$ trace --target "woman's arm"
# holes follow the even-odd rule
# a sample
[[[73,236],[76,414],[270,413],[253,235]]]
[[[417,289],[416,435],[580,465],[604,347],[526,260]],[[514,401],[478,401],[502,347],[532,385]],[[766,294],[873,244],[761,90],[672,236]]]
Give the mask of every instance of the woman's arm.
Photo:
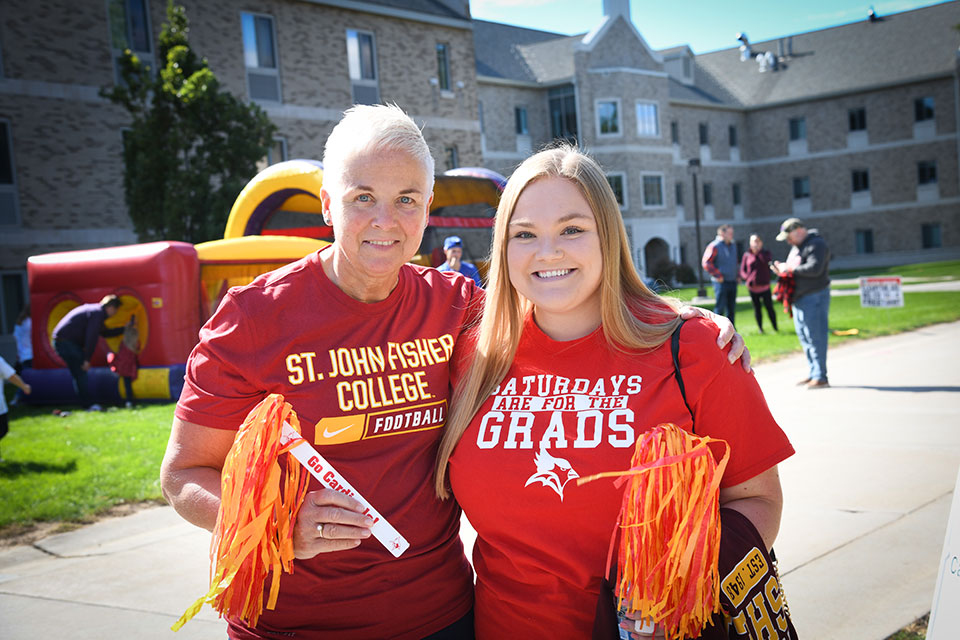
[[[211,531],[215,528],[220,504],[222,467],[236,435],[234,431],[210,428],[175,418],[167,448],[161,467],[161,487],[164,497],[183,518],[195,525]],[[338,551],[355,547],[364,539],[370,536],[369,520],[362,512],[364,507],[350,496],[327,488],[307,493],[297,516],[297,522],[294,533],[294,552],[298,559],[310,558],[322,552]]]
[[[777,465],[740,484],[720,489],[719,500],[721,506],[736,510],[748,518],[761,535],[768,550],[772,547],[779,531],[783,500]]]

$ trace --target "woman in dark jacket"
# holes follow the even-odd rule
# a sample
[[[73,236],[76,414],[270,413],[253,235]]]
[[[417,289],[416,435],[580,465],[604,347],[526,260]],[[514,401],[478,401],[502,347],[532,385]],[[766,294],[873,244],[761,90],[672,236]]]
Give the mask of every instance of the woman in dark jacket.
[[[763,240],[755,234],[750,236],[750,250],[744,253],[741,262],[739,275],[748,288],[753,306],[756,320],[760,333],[764,333],[762,323],[761,300],[766,309],[774,331],[778,331],[776,317],[773,306],[770,287],[772,254],[767,250],[763,249]]]

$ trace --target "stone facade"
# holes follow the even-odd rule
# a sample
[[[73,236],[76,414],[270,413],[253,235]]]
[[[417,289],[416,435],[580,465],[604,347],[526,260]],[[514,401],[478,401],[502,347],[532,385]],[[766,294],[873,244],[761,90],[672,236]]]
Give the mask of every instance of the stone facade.
[[[0,28],[0,121],[9,132],[18,214],[12,224],[0,226],[0,272],[20,278],[25,289],[25,263],[28,256],[49,252],[136,243],[123,195],[122,130],[130,121],[126,113],[98,96],[98,90],[113,83],[115,75],[108,4],[102,0],[38,0],[28,3],[6,3]],[[355,11],[320,3],[271,0],[209,2],[182,0],[190,25],[190,45],[205,58],[222,85],[239,98],[249,99],[241,20],[243,11],[271,18],[276,47],[281,102],[260,102],[277,127],[288,158],[322,158],[325,137],[353,101],[347,58],[347,28],[374,34],[379,99],[396,103],[421,124],[440,172],[455,148],[459,166],[480,166],[483,162],[472,29],[463,2],[446,3],[465,17],[451,18],[449,13],[414,15],[374,2],[354,2]],[[160,30],[165,20],[166,0],[148,0],[152,53],[155,57]],[[448,90],[439,89],[436,44],[447,44],[450,83]],[[0,319],[0,335],[11,329]],[[0,318],[9,317],[0,304]]]

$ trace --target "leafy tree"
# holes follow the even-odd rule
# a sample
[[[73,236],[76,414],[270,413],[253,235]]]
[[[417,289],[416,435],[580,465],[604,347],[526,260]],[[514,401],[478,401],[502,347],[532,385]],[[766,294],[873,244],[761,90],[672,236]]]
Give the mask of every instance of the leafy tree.
[[[232,204],[249,179],[256,174],[256,162],[265,156],[276,128],[258,106],[246,104],[221,88],[206,60],[199,58],[187,42],[188,24],[184,8],[168,0],[167,18],[160,35],[158,60],[161,67],[157,75],[128,49],[120,60],[122,84],[101,89],[101,95],[124,107],[132,116],[132,128],[124,134],[125,198],[137,234],[142,241],[167,239],[200,242],[221,237]]]

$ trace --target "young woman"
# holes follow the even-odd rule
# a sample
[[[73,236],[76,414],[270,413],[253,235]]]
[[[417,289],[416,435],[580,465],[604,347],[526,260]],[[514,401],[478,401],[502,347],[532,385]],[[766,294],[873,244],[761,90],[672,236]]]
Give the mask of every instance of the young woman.
[[[476,638],[529,637],[590,638],[609,543],[622,497],[610,479],[577,486],[575,478],[628,467],[637,437],[663,421],[689,428],[695,419],[696,433],[727,440],[732,450],[719,495],[721,504],[747,516],[769,549],[778,531],[782,499],[776,465],[794,451],[772,418],[755,379],[739,367],[729,367],[725,353],[715,347],[716,327],[698,318],[687,322],[680,333],[680,362],[691,413],[685,405],[675,378],[669,338],[679,322],[677,302],[653,294],[641,281],[633,265],[619,210],[600,166],[572,147],[542,150],[521,164],[507,184],[497,213],[487,294],[482,318],[474,334],[475,347],[462,368],[438,458],[437,493],[446,498],[451,490],[478,532],[473,558],[476,574]]]
[[[740,278],[744,281],[749,290],[759,332],[764,334],[761,307],[761,303],[765,306],[774,332],[778,331],[777,323],[772,301],[770,284],[772,256],[770,252],[763,248],[763,240],[757,235],[753,233],[750,237],[749,244],[750,250],[742,256],[739,273]]]

